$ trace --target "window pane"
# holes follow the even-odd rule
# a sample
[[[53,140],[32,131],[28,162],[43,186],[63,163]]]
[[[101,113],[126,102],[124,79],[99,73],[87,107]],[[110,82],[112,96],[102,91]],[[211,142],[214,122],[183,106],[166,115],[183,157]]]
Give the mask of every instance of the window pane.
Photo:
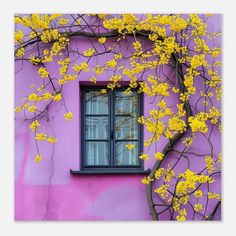
[[[85,135],[86,139],[107,139],[108,137],[108,117],[98,116],[96,117],[86,117],[85,131]]]
[[[136,91],[132,91],[130,95],[125,95],[123,91],[118,91],[116,92],[115,101],[115,113],[116,115],[123,114],[137,114],[138,110],[138,98],[137,93]]]
[[[108,114],[108,95],[106,94],[98,94],[97,95],[98,91],[86,91],[85,96],[86,114]]]
[[[138,125],[137,118],[135,117],[128,117],[123,116],[119,117],[116,117],[115,122],[115,135],[116,139],[138,139]]]
[[[139,165],[138,154],[138,142],[117,142],[115,146],[115,157],[114,164],[119,166],[122,165]],[[135,145],[133,149],[131,150],[130,150],[125,146],[128,144],[130,144]]]
[[[86,141],[85,154],[85,163],[83,163],[87,166],[88,165],[107,165],[109,164],[108,153],[108,142],[91,142]]]

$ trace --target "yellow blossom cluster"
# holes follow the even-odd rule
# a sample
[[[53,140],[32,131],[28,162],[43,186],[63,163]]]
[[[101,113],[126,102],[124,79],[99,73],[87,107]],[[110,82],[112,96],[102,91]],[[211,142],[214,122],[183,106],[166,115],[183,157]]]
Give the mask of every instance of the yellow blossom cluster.
[[[177,221],[185,221],[186,220],[187,212],[185,208],[184,208],[179,211],[179,215],[176,216]]]
[[[195,116],[190,116],[188,119],[188,121],[193,133],[197,132],[206,133],[208,131],[208,127],[206,123],[206,122],[208,118],[208,114],[204,112],[201,112],[199,113]]]
[[[45,67],[40,67],[38,70],[38,72],[42,79],[43,78],[47,78],[49,75],[49,73]]]
[[[197,213],[198,212],[203,209],[203,205],[201,204],[194,204],[194,209]]]
[[[51,30],[46,30],[42,33],[41,38],[42,42],[45,43],[45,44],[53,41],[58,40],[60,35],[59,34],[58,29],[55,29]]]
[[[206,167],[209,174],[213,172],[215,170],[214,165],[214,161],[212,157],[211,156],[207,156],[205,157]]]
[[[90,70],[90,69],[87,63],[86,62],[82,62],[80,65],[76,64],[74,64],[73,68],[75,71],[79,73],[80,71],[89,72]]]
[[[208,199],[216,199],[220,201],[222,200],[220,194],[218,193],[208,192]]]
[[[37,162],[38,163],[42,161],[42,155],[41,154],[37,154],[35,157],[34,162]]]
[[[136,144],[132,144],[128,143],[130,144],[126,144],[126,148],[130,150],[134,149],[135,145]]]
[[[186,129],[187,126],[185,122],[177,116],[173,116],[175,117],[171,117],[168,122],[169,128],[171,131],[183,133]]]
[[[84,56],[88,57],[92,56],[95,52],[95,49],[94,48],[90,48],[85,51],[83,53]]]
[[[155,180],[153,179],[148,176],[149,177],[146,177],[142,178],[141,182],[144,184],[148,184],[146,185],[151,184],[149,183]]]
[[[164,154],[160,152],[156,152],[154,156],[157,160],[162,160],[164,156]]]
[[[68,121],[69,121],[74,117],[72,112],[67,112],[69,113],[64,114],[65,119]]]
[[[104,44],[106,42],[106,38],[104,37],[102,37],[98,39],[99,43]]]
[[[145,155],[143,152],[142,156],[141,154],[139,158],[145,160],[149,160],[149,156],[146,152]]]
[[[53,136],[47,137],[48,136],[44,133],[36,133],[35,140],[40,141],[46,141],[50,143],[54,143],[57,142],[58,139]]]
[[[19,43],[20,45],[23,41],[24,34],[23,31],[19,30],[17,30],[16,32],[15,30],[14,37],[15,42]]]
[[[163,199],[167,198],[169,194],[168,191],[169,185],[168,184],[164,184],[154,190],[155,194],[156,193]]]
[[[207,175],[200,174],[200,175],[197,174],[189,169],[186,170],[186,171],[178,175],[180,176],[177,177],[180,177],[184,180],[181,180],[177,183],[176,188],[176,195],[179,197],[185,196],[189,194],[192,190],[196,189],[198,183],[210,183],[214,182],[214,179],[213,179]]]
[[[29,128],[33,131],[35,131],[40,125],[40,123],[36,120],[32,122],[29,126]]]

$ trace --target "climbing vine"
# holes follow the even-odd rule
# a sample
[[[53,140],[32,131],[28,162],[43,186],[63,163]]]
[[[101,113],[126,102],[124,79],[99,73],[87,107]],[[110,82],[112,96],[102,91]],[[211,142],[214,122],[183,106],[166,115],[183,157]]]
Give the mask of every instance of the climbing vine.
[[[97,93],[105,94],[128,83],[124,93],[127,97],[134,88],[144,96],[144,100],[150,102],[152,108],[136,119],[150,135],[144,141],[144,150],[139,158],[153,164],[149,175],[140,180],[146,185],[146,194],[149,210],[153,220],[214,220],[221,203],[220,185],[221,177],[221,158],[220,148],[215,146],[215,140],[220,140],[221,126],[221,112],[220,108],[221,92],[221,40],[221,32],[215,32],[209,22],[214,22],[215,15],[199,15],[195,14],[183,15],[174,14],[164,15],[154,15],[150,14],[142,15],[122,14],[118,15],[100,14],[30,14],[30,15],[15,15],[15,61],[19,68],[16,73],[23,70],[25,63],[37,68],[38,76],[17,105],[15,111],[21,114],[22,121],[28,124],[29,130],[33,131],[37,153],[33,161],[40,162],[45,158],[39,147],[38,142],[47,142],[53,145],[58,141],[56,134],[47,133],[42,121],[48,119],[48,115],[55,104],[59,103],[64,110],[64,118],[69,122],[75,115],[70,111],[63,92],[66,85],[83,80],[84,75],[90,76],[90,84],[95,86],[108,77],[106,89],[102,89]],[[164,140],[166,144],[162,150],[158,144]],[[126,147],[131,151],[135,146],[127,143]],[[206,147],[203,151],[200,147],[203,142]]]

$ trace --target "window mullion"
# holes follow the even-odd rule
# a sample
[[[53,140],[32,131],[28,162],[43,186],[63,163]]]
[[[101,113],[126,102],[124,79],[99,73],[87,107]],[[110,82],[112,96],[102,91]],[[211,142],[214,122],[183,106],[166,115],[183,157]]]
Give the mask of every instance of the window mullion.
[[[110,164],[112,168],[114,165],[114,161],[115,149],[114,151],[115,145],[114,146],[115,139],[115,131],[114,133],[115,128],[114,125],[115,127],[114,116],[114,91],[111,91],[110,96],[109,113],[110,111]]]

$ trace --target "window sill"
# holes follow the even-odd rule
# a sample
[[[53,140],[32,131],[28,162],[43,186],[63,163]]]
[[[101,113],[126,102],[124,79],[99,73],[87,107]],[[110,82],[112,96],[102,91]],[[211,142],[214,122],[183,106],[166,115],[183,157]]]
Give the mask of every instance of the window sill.
[[[74,170],[70,169],[70,173],[73,175],[116,175],[133,174],[131,175],[140,174],[149,174],[151,170],[149,169],[145,170],[137,169],[103,169],[81,170]]]

